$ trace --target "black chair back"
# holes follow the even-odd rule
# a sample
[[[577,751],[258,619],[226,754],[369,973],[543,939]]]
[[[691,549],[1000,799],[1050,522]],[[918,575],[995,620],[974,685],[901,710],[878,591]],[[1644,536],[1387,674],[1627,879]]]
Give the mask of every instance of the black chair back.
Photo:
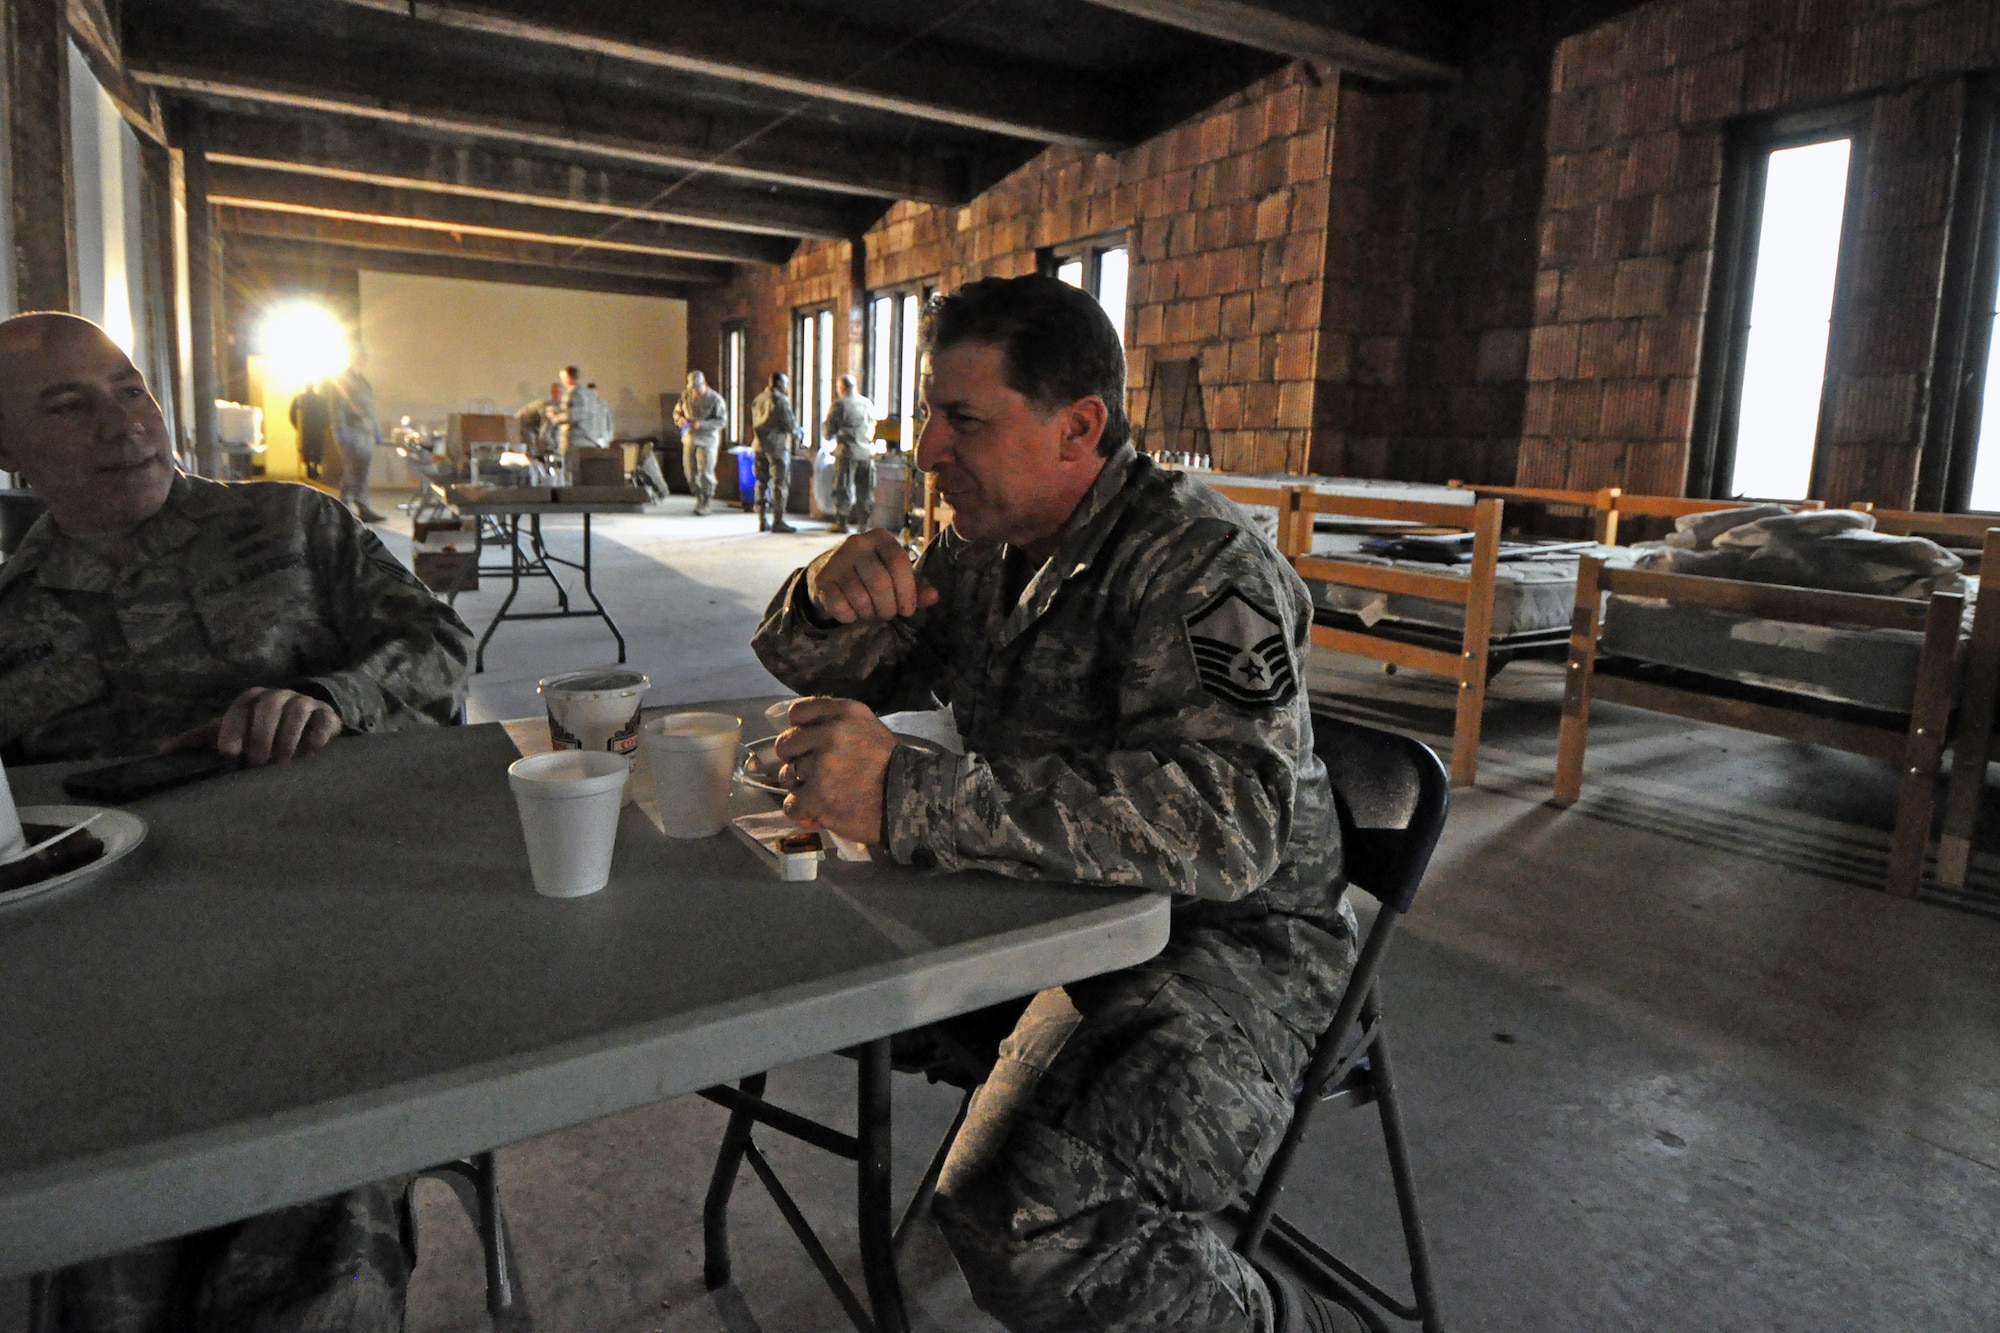
[[[0,489],[0,558],[11,556],[27,532],[46,510],[45,502],[29,489]]]
[[[1346,879],[1400,914],[1409,911],[1443,829],[1449,806],[1449,774],[1430,747],[1402,735],[1315,713],[1313,749],[1329,770],[1341,824]]]

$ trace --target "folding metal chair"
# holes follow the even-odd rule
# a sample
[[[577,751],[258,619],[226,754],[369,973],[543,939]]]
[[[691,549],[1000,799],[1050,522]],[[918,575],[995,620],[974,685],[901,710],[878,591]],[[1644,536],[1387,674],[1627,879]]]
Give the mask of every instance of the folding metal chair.
[[[1442,1333],[1442,1324],[1386,1039],[1378,973],[1397,926],[1411,906],[1442,831],[1449,807],[1449,777],[1430,748],[1404,736],[1322,715],[1314,715],[1314,749],[1329,769],[1340,817],[1345,872],[1350,884],[1376,898],[1380,906],[1332,1022],[1319,1040],[1296,1095],[1292,1120],[1256,1192],[1238,1212],[1244,1218],[1233,1248],[1248,1258],[1267,1250],[1314,1287],[1353,1306],[1357,1296],[1400,1320],[1419,1322],[1426,1333]],[[1357,1107],[1373,1102],[1378,1112],[1407,1249],[1413,1302],[1401,1302],[1275,1211],[1314,1110],[1320,1102],[1344,1097]],[[1376,1308],[1360,1311],[1374,1329],[1387,1329]]]
[[[748,1076],[737,1087],[717,1086],[699,1094],[731,1111],[704,1205],[704,1278],[709,1291],[726,1287],[731,1280],[727,1214],[740,1166],[747,1160],[849,1319],[861,1333],[906,1333],[910,1329],[895,1262],[915,1222],[927,1209],[950,1148],[971,1100],[969,1090],[898,1224],[891,1228],[891,1041],[886,1037],[840,1053],[857,1061],[856,1133],[845,1133],[763,1099],[767,1075]],[[857,1233],[868,1305],[851,1289],[793,1198],[751,1137],[758,1123],[857,1164]]]
[[[485,1262],[488,1311],[496,1320],[515,1308],[517,1301],[514,1279],[515,1257],[500,1200],[495,1153],[485,1152],[423,1170],[417,1176],[438,1179],[452,1188],[478,1231]],[[28,1319],[25,1333],[53,1333],[54,1319],[49,1273],[36,1273],[28,1279]],[[405,1243],[413,1268],[417,1257],[414,1200],[406,1190],[404,1201],[407,1231]],[[414,1177],[408,1190],[413,1191],[416,1181]]]

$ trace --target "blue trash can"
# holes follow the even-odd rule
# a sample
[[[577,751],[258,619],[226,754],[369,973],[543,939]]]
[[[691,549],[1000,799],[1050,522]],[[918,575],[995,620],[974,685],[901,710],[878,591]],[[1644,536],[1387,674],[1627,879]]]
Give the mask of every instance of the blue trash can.
[[[753,509],[756,483],[754,449],[738,446],[733,451],[736,455],[739,504],[745,510]]]

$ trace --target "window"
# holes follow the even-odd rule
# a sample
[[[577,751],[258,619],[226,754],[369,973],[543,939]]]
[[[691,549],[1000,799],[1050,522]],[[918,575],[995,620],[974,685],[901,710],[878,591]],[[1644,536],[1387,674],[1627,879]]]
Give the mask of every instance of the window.
[[[729,442],[733,445],[743,442],[746,436],[746,401],[747,327],[741,322],[732,322],[723,326],[720,360],[721,383],[718,387],[727,401]]]
[[[866,393],[883,417],[900,423],[902,448],[914,448],[918,394],[919,328],[923,297],[928,288],[879,292],[869,300],[869,331]]]
[[[1097,297],[1123,342],[1125,330],[1129,272],[1129,252],[1122,237],[1100,239],[1071,246],[1047,248],[1038,255],[1039,270],[1071,285],[1085,289]]]
[[[1799,500],[1819,490],[1816,445],[1823,411],[1826,362],[1858,136],[1844,112],[1812,123],[1780,122],[1748,132],[1733,148],[1700,382],[1704,386],[1690,477],[1692,493]]]
[[[796,311],[794,316],[793,339],[793,367],[794,403],[799,424],[805,428],[807,441],[818,441],[820,425],[834,398],[833,386],[836,345],[833,309],[829,306]]]

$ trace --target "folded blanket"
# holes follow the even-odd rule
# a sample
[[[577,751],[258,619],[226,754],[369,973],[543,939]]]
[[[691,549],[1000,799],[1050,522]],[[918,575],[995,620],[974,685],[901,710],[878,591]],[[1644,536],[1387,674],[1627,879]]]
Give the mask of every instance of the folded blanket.
[[[1935,591],[1960,591],[1963,587],[1961,558],[1926,538],[1875,533],[1873,514],[1852,510],[1790,512],[1780,506],[1764,505],[1690,515],[1677,520],[1675,533],[1664,542],[1635,544],[1635,567],[1660,571],[1922,600]]]

